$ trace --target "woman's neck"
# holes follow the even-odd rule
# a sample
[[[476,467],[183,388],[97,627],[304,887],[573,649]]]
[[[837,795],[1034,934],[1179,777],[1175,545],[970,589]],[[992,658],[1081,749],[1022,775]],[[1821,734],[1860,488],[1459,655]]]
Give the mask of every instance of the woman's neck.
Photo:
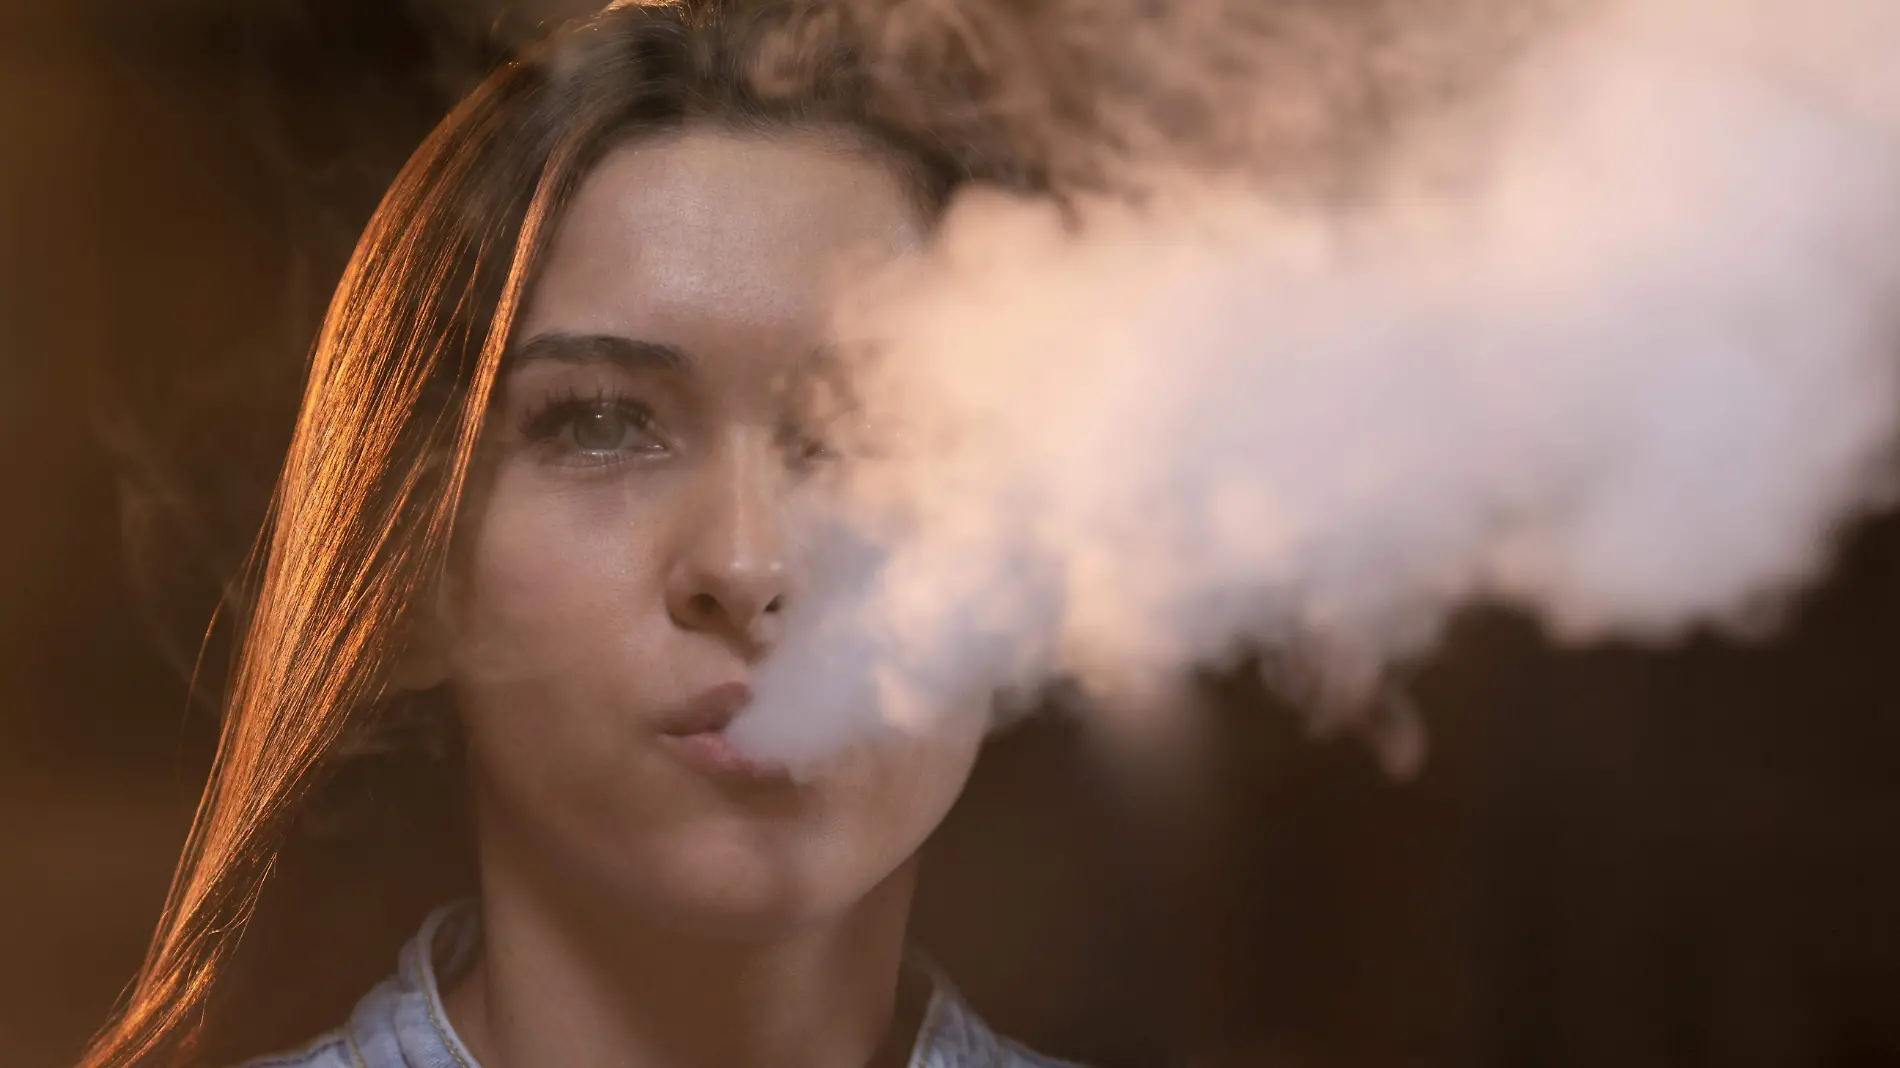
[[[610,920],[576,908],[572,896],[539,893],[484,863],[482,952],[471,971],[444,997],[450,1020],[483,1068],[764,1068],[857,1068],[877,1062],[903,1063],[918,1013],[895,1012],[905,929],[915,872],[914,858],[845,913],[769,936],[727,939],[662,930],[616,910]]]

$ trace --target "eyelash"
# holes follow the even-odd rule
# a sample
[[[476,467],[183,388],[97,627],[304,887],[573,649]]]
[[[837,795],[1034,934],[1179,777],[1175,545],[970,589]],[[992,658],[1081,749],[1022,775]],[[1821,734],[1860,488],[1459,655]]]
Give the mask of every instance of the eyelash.
[[[658,439],[652,431],[656,416],[650,406],[625,393],[602,387],[590,395],[574,390],[550,397],[522,415],[518,429],[525,440],[539,445],[556,445],[556,439],[575,425],[580,418],[604,408],[614,410],[636,431]],[[824,439],[788,426],[780,430],[778,441],[792,470],[806,471],[834,459],[836,454]],[[562,454],[587,457],[586,465],[601,466],[625,461],[624,450],[589,450],[568,443],[559,447]]]
[[[650,437],[655,418],[651,407],[627,394],[607,388],[602,388],[589,395],[571,389],[566,393],[553,396],[525,413],[520,420],[519,429],[524,439],[534,443],[557,446],[564,455],[586,457],[583,462],[592,465],[604,465],[624,461],[625,450],[599,450],[583,449],[572,443],[558,443],[557,439],[576,425],[581,418],[603,409],[613,411],[624,419],[631,428]]]

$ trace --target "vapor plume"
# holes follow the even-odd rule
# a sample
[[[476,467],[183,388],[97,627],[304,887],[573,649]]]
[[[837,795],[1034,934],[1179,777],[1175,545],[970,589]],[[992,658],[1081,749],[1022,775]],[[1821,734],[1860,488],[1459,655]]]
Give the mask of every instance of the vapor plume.
[[[855,460],[838,471],[810,525],[813,585],[791,604],[786,642],[763,669],[756,706],[732,730],[751,752],[804,765],[858,738],[912,730],[1059,679],[1078,683],[1110,725],[1152,725],[1187,671],[1262,650],[1319,716],[1364,709],[1392,668],[1429,651],[1452,611],[1479,600],[1528,610],[1561,639],[1668,641],[1702,625],[1752,633],[1823,569],[1840,526],[1887,500],[1900,403],[1900,8],[1884,0],[1638,0],[1566,8],[1446,5],[1490,18],[1431,18],[1432,4],[1388,5],[1287,5],[1302,33],[1223,25],[1234,13],[1189,2],[1165,22],[1095,23],[1083,38],[1020,46],[1024,68],[1087,57],[1130,91],[1065,129],[1046,86],[997,90],[1018,124],[1047,123],[1055,174],[1077,176],[1070,194],[1045,200],[978,191],[955,204],[931,253],[852,287],[837,313],[840,340],[867,355],[851,385]],[[1196,67],[1209,40],[1226,59]]]

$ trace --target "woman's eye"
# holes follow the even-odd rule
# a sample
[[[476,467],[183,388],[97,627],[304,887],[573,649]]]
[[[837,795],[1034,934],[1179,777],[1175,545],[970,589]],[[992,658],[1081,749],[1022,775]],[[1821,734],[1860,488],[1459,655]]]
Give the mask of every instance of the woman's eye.
[[[778,435],[778,443],[786,458],[787,463],[795,470],[803,470],[832,459],[835,453],[824,439],[792,427],[784,427]]]
[[[574,445],[583,451],[598,452],[618,451],[628,446],[633,438],[644,437],[646,420],[643,413],[629,412],[615,405],[601,404],[589,406],[575,416],[571,430]]]
[[[523,435],[531,441],[543,443],[578,462],[601,463],[631,454],[656,454],[666,451],[667,445],[657,432],[651,411],[643,405],[622,399],[605,397],[596,399],[572,398],[554,403],[527,418],[523,425]]]

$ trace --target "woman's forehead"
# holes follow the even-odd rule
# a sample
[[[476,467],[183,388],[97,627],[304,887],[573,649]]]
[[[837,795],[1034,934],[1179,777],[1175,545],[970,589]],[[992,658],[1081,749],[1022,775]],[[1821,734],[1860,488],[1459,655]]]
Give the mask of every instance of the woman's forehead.
[[[850,276],[919,247],[924,225],[899,170],[837,135],[793,130],[764,136],[705,127],[648,138],[617,148],[585,179],[546,252],[517,337],[552,331],[614,335],[676,346],[707,362],[809,352],[824,333],[832,298]]]

